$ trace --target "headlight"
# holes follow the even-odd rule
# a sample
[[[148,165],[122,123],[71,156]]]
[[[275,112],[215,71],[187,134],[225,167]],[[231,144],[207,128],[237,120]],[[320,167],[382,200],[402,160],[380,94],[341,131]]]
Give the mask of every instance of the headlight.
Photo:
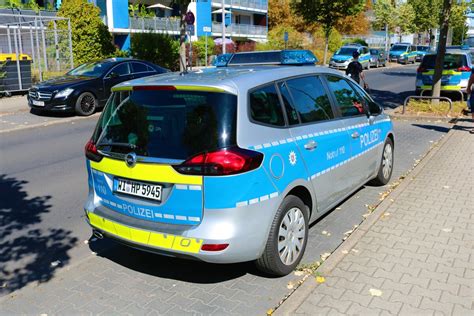
[[[55,96],[55,98],[67,98],[74,90],[71,88],[66,88],[66,89],[59,91]]]

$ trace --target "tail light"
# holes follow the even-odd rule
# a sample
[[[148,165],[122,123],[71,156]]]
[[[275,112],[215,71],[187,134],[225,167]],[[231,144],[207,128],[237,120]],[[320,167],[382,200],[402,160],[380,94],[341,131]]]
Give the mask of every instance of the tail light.
[[[462,72],[470,72],[471,70],[471,68],[467,66],[461,66],[463,67],[459,67],[457,70],[457,71]]]
[[[93,161],[98,162],[102,160],[102,156],[98,151],[95,144],[92,140],[89,140],[85,146],[85,154],[87,158]]]
[[[420,66],[419,68],[418,66],[417,73],[421,73],[426,71],[426,69],[425,68]]]
[[[259,167],[263,159],[263,154],[257,152],[236,147],[225,149],[199,154],[192,157],[179,165],[173,166],[175,170],[182,174],[216,176],[237,174],[253,170]]]
[[[228,246],[230,244],[203,244],[201,248],[201,250],[206,251],[220,251],[225,250]]]

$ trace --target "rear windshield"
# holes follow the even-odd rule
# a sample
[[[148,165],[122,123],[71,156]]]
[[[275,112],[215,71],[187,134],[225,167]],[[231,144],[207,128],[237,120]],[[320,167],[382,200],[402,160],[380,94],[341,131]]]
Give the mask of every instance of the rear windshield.
[[[403,45],[394,45],[393,47],[392,45],[391,51],[407,51],[407,50],[409,46]]]
[[[352,57],[353,52],[357,51],[357,48],[352,48],[342,47],[344,48],[340,48],[336,53],[336,55],[351,55]]]
[[[443,70],[444,69],[455,69],[459,68],[463,66],[467,66],[467,63],[466,56],[461,54],[446,54],[444,58]],[[423,59],[421,66],[422,67],[426,69],[435,69],[436,55],[426,55]]]
[[[237,97],[231,94],[210,92],[192,91],[176,91],[148,90],[146,91],[117,91],[111,95],[98,123],[93,139],[98,149],[105,152],[125,154],[133,151],[138,155],[159,158],[183,160],[198,153],[231,146],[236,144],[236,117]]]
[[[430,47],[428,46],[417,46],[417,50],[420,51],[429,51],[430,49]]]
[[[376,49],[370,49],[370,54],[375,55],[379,53],[380,52]]]

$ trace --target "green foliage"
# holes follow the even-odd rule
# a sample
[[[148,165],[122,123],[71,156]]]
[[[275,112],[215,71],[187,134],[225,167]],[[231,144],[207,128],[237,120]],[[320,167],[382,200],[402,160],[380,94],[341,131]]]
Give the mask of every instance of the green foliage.
[[[21,0],[8,0],[6,1],[7,7],[12,8],[22,8],[23,4],[22,4]]]
[[[71,22],[72,38],[72,45],[75,65],[84,63],[93,60],[98,60],[113,55],[116,49],[112,42],[112,37],[108,30],[107,26],[105,26],[100,18],[100,9],[85,0],[65,0],[62,4],[57,16],[69,18]],[[67,32],[67,21],[58,21],[58,28]],[[64,47],[61,49],[68,49]]]
[[[375,20],[373,24],[375,28],[384,29],[386,24],[388,27],[390,31],[396,26],[397,22],[397,11],[394,5],[391,0],[379,0],[375,3],[374,8]]]
[[[137,33],[132,35],[131,42],[131,56],[152,62],[156,64],[174,71],[179,69],[179,42],[168,35],[149,32],[144,33]]]
[[[360,38],[355,38],[351,39],[348,39],[344,40],[343,44],[345,45],[352,44],[359,44],[365,46],[369,46],[367,42],[364,39]]]
[[[36,0],[29,0],[28,5],[29,8],[37,13],[39,13],[40,9],[40,7]]]
[[[414,19],[416,27],[416,31],[421,32],[427,31],[431,29],[439,27],[442,14],[443,0],[407,0],[407,4],[411,5],[415,15]],[[465,13],[470,4],[465,0],[453,1],[449,23],[451,27],[456,28],[463,26],[466,22]]]
[[[129,4],[128,11],[129,9],[129,15],[132,17],[146,18],[155,17],[155,13],[152,11],[147,9],[145,5],[138,3],[134,4]]]
[[[415,21],[416,15],[412,6],[408,3],[402,3],[398,8],[397,20],[397,24],[400,29],[400,33],[403,34],[412,33],[416,32],[416,26]]]
[[[258,50],[268,50],[283,49],[285,48],[284,35],[285,32],[288,32],[288,39],[287,49],[303,49],[304,35],[292,27],[288,26],[281,25],[275,27],[268,32],[267,41],[266,43],[257,43],[256,48]]]
[[[204,65],[205,65],[206,51],[206,38],[207,37],[203,36],[196,41],[192,43],[193,53],[197,60],[198,58],[197,64]],[[213,53],[215,44],[214,45],[214,41],[212,37],[208,37],[207,40],[207,54],[208,58]]]

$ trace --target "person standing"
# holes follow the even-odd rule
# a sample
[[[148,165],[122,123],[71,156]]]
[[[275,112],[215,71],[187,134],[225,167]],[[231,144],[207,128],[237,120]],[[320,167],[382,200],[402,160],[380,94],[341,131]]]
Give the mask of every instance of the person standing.
[[[352,55],[354,60],[350,62],[346,70],[346,75],[350,76],[351,78],[359,84],[361,79],[364,81],[364,88],[366,88],[365,79],[365,77],[363,73],[363,67],[361,63],[359,61],[359,55],[360,55],[358,51],[354,51]]]

